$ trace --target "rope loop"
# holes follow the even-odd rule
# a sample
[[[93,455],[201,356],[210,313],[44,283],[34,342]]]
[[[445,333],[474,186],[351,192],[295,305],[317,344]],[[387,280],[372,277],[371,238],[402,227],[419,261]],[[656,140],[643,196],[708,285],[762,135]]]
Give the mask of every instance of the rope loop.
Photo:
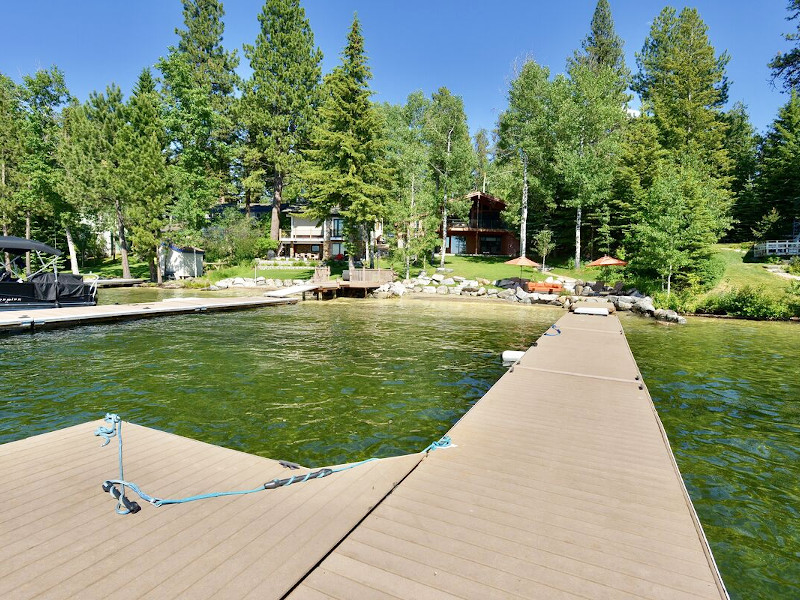
[[[545,332],[543,335],[546,336],[556,336],[561,334],[561,330],[558,328],[556,324],[552,324],[550,328],[551,329],[555,330],[556,333]]]

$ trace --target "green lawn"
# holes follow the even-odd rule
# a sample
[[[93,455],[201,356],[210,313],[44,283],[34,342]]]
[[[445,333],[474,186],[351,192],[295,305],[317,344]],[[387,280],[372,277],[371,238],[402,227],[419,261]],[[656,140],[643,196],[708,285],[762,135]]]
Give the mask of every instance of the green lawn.
[[[101,260],[86,261],[80,270],[83,275],[93,274],[98,275],[102,278],[123,278],[121,258],[112,259],[108,258]],[[132,278],[143,278],[149,281],[150,275],[147,263],[137,260],[130,256],[129,264]]]
[[[741,246],[737,244],[717,244],[719,253],[727,267],[721,281],[708,293],[713,294],[747,286],[756,287],[764,287],[767,292],[777,296],[782,296],[790,285],[791,280],[770,273],[763,267],[764,263],[754,263],[744,262],[745,253],[741,251]]]

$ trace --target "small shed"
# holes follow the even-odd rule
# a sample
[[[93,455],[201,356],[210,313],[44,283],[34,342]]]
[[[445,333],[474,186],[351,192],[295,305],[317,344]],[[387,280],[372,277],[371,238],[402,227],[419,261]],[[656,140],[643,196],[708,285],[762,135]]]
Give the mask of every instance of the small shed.
[[[165,277],[178,279],[196,277],[203,275],[204,250],[190,246],[182,247],[171,244],[163,243],[159,250],[159,264]]]

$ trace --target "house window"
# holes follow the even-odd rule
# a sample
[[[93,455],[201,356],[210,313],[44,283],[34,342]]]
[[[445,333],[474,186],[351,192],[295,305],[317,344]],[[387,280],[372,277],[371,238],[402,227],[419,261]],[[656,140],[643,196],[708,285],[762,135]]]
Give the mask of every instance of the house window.
[[[331,255],[333,256],[344,255],[344,245],[339,242],[331,243]]]
[[[318,245],[312,245],[311,247],[311,251],[314,252],[319,252],[320,248],[320,246]]]
[[[332,227],[332,237],[342,237],[343,231],[343,218],[333,218]]]
[[[480,236],[480,245],[479,250],[481,254],[498,255],[502,253],[502,238],[498,236]]]
[[[450,254],[462,254],[466,253],[466,236],[448,236],[448,246]]]

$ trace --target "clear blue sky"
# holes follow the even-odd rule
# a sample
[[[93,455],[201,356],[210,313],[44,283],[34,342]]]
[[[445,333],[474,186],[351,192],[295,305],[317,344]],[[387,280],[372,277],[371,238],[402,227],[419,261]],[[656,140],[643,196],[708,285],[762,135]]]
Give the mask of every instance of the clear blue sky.
[[[516,61],[529,55],[557,73],[585,35],[597,0],[402,0],[305,0],[303,4],[324,57],[326,73],[337,63],[354,10],[361,19],[374,79],[375,100],[401,103],[411,91],[422,89],[427,95],[444,85],[463,98],[473,134],[480,126],[491,130],[506,102],[506,89]],[[142,67],[154,64],[176,40],[174,29],[182,24],[180,0],[136,0],[127,2],[106,0],[6,0],[0,20],[0,71],[17,80],[38,68],[56,64],[65,72],[69,88],[80,100],[114,80],[127,93]],[[765,130],[788,97],[770,85],[766,64],[777,51],[788,47],[780,36],[794,25],[786,22],[785,0],[700,0],[693,3],[709,27],[709,36],[718,53],[727,49],[731,57],[727,73],[732,82],[730,100],[746,103],[756,129]],[[635,70],[634,53],[640,50],[652,20],[666,3],[647,0],[610,0],[618,34],[624,39],[628,67]],[[255,39],[262,0],[228,0],[225,4],[225,47],[238,49]]]

